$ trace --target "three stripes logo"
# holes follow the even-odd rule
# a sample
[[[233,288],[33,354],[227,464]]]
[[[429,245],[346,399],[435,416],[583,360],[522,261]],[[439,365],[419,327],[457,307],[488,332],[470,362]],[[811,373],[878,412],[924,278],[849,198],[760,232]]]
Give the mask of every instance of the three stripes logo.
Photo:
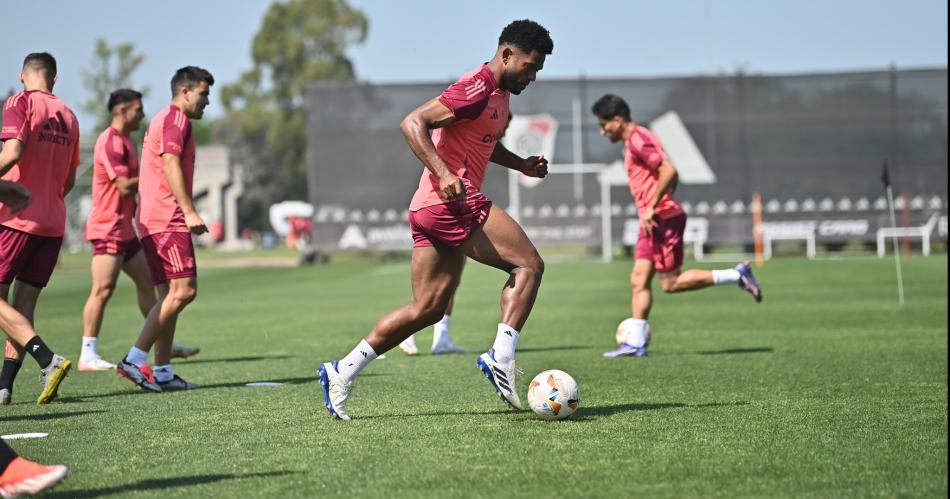
[[[504,372],[495,366],[491,366],[492,371],[495,375],[495,379],[498,386],[508,392],[512,391],[509,385],[509,382]]]
[[[50,117],[42,126],[42,130],[38,135],[38,142],[48,142],[60,145],[71,146],[73,139],[69,138],[70,130],[66,120],[60,111],[57,111],[54,116]]]
[[[482,80],[473,80],[471,84],[465,89],[466,97],[467,99],[471,100],[486,89],[486,83]]]

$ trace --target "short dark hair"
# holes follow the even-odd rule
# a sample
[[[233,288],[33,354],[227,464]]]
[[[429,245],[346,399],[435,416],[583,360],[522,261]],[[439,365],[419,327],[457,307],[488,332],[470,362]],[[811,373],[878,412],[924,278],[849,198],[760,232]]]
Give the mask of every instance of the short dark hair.
[[[186,66],[177,70],[171,81],[171,89],[173,99],[181,88],[193,89],[202,82],[206,82],[211,87],[214,83],[214,79],[210,72],[202,68],[195,66]]]
[[[109,112],[111,113],[116,106],[142,99],[143,94],[137,91],[130,89],[119,89],[114,91],[110,94],[107,106]]]
[[[548,30],[536,22],[527,19],[514,21],[505,27],[500,35],[498,45],[509,44],[514,46],[528,54],[535,50],[544,55],[550,55],[553,51],[553,43]]]
[[[631,121],[630,109],[627,103],[620,97],[613,94],[605,94],[592,105],[591,110],[594,115],[605,120],[609,120],[617,116],[621,117],[627,121]]]
[[[46,52],[34,52],[36,53],[31,53],[26,56],[23,63],[23,70],[28,69],[44,73],[47,80],[51,81],[57,76],[57,64],[55,58],[50,54]]]

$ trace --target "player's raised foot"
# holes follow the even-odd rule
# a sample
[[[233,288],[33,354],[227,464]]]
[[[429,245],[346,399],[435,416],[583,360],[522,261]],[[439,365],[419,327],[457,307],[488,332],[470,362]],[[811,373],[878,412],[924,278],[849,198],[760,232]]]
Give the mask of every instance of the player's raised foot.
[[[69,371],[72,365],[71,361],[61,356],[54,354],[52,360],[48,366],[40,370],[39,379],[43,389],[37,400],[37,404],[41,405],[46,404],[55,399],[58,394],[58,389],[61,383]]]
[[[431,353],[433,355],[459,354],[466,353],[471,353],[471,351],[456,344],[448,340],[444,340],[432,348]]]
[[[418,354],[418,348],[415,341],[415,335],[411,335],[399,344],[399,348],[407,355],[414,356]]]
[[[516,375],[522,373],[515,366],[515,361],[513,360],[505,364],[496,361],[494,357],[494,349],[490,349],[476,359],[476,364],[489,381],[502,400],[506,403],[514,410],[522,410],[522,404],[519,396],[516,390],[515,381]]]
[[[22,497],[35,495],[48,490],[63,480],[68,474],[68,469],[61,465],[45,466],[28,460],[18,456],[10,463],[0,476],[0,494],[5,499]]]
[[[346,403],[348,398],[352,392],[353,388],[353,382],[345,380],[343,376],[337,371],[338,361],[323,363],[317,372],[323,392],[325,404],[330,415],[342,420],[349,420],[352,418],[347,414]]]
[[[200,348],[194,347],[190,347],[183,344],[177,342],[173,342],[172,349],[170,354],[170,358],[187,358],[196,355],[201,352]]]
[[[109,371],[115,369],[116,365],[105,360],[98,356],[90,359],[80,359],[77,366],[79,371],[84,372]]]
[[[0,389],[0,405],[8,405],[12,404],[12,391],[9,389],[3,388],[5,389]]]
[[[748,261],[735,265],[735,270],[739,272],[740,276],[738,283],[739,288],[748,292],[751,294],[757,303],[761,302],[763,298],[762,290],[756,278],[753,276],[751,268]]]
[[[609,358],[630,356],[635,357],[644,357],[648,355],[648,352],[646,346],[640,347],[636,347],[627,343],[623,343],[615,350],[603,353],[603,356]]]
[[[127,361],[124,357],[116,366],[116,372],[121,376],[131,381],[144,391],[155,392],[160,392],[163,390],[156,381],[151,366],[144,364],[141,366],[137,366]]]
[[[163,382],[159,380],[158,384],[161,388],[161,392],[172,391],[192,390],[195,389],[200,388],[200,385],[188,382],[176,374],[171,380]]]

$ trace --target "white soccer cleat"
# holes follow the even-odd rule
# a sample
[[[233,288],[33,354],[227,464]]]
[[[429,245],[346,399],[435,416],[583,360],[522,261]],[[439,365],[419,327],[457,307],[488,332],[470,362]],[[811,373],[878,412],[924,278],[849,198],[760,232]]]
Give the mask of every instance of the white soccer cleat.
[[[414,356],[418,354],[418,350],[415,339],[415,334],[411,335],[399,344],[399,348],[407,355]]]
[[[338,361],[322,364],[317,373],[320,379],[320,383],[323,390],[325,404],[330,415],[334,416],[335,418],[348,421],[352,418],[347,414],[346,403],[353,389],[353,382],[345,380],[339,373],[337,369]]]
[[[98,356],[91,359],[81,359],[78,363],[78,370],[84,372],[107,371],[114,370],[117,366],[105,360]]]
[[[522,410],[522,404],[516,390],[515,381],[516,376],[522,372],[515,367],[515,361],[512,360],[506,364],[499,363],[494,358],[494,349],[490,349],[488,352],[484,353],[477,359],[476,364],[492,385],[502,400],[506,403],[514,410]]]
[[[464,353],[471,353],[471,351],[460,346],[448,340],[444,340],[432,348],[431,353],[433,355],[459,354]]]

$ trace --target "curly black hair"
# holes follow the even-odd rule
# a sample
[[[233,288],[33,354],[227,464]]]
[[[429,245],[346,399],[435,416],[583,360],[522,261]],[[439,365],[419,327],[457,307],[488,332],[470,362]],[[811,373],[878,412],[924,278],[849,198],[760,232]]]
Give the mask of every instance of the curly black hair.
[[[544,55],[550,55],[553,51],[553,43],[548,30],[536,22],[526,19],[511,22],[504,28],[499,38],[499,45],[508,44],[512,45],[524,52],[529,54],[535,50]]]

